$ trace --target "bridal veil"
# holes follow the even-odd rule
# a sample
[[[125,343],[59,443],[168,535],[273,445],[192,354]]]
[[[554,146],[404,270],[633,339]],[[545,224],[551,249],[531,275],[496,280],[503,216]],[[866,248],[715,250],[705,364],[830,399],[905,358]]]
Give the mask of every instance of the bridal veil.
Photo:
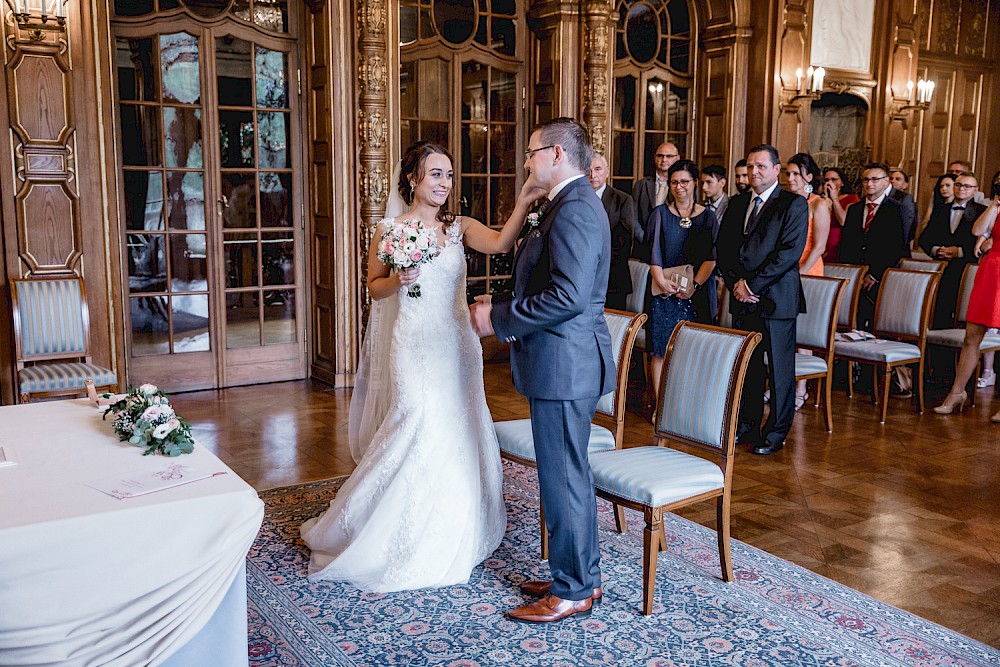
[[[397,293],[384,299],[372,301],[367,329],[361,348],[358,368],[349,411],[349,445],[352,457],[356,463],[360,462],[386,415],[389,403],[389,355],[393,330],[399,308],[399,295]],[[401,163],[397,161],[390,178],[390,192],[384,216],[385,220],[396,218],[406,210],[407,206],[398,190],[398,186],[401,170]],[[371,244],[378,243],[380,239],[376,238],[378,230],[378,225],[373,229]]]

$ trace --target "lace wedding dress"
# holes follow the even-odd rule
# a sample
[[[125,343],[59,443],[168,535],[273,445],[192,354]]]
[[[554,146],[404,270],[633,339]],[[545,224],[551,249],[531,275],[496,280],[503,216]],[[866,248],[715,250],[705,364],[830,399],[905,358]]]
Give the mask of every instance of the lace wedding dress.
[[[368,336],[387,335],[385,351],[372,351],[372,373],[386,356],[383,387],[374,393],[369,386],[367,404],[362,408],[364,388],[356,387],[352,407],[352,436],[356,428],[356,410],[377,414],[359,448],[351,447],[359,465],[323,514],[302,524],[301,535],[312,552],[309,567],[309,580],[342,580],[365,590],[385,592],[467,583],[472,570],[499,546],[507,526],[502,494],[502,473],[497,440],[485,398],[481,342],[472,329],[465,295],[466,266],[459,221],[450,226],[447,243],[438,256],[420,268],[421,297],[409,298],[405,288],[389,299],[395,316],[378,320],[377,326],[392,328],[373,332],[370,320]]]

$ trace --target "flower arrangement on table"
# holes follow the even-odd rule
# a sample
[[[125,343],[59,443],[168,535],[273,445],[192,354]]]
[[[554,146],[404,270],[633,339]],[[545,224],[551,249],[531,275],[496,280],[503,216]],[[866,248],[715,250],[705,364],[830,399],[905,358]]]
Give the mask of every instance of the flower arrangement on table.
[[[430,261],[440,253],[435,230],[427,227],[419,220],[403,219],[387,226],[378,244],[377,255],[378,259],[394,270],[408,269]],[[407,291],[408,296],[416,298],[421,295],[420,284],[414,284]]]
[[[192,452],[194,448],[194,440],[190,432],[190,424],[175,413],[165,394],[154,385],[147,383],[130,390],[125,397],[110,405],[103,415],[105,419],[112,414],[112,427],[121,440],[145,449],[143,455],[158,453],[168,456],[175,456]]]

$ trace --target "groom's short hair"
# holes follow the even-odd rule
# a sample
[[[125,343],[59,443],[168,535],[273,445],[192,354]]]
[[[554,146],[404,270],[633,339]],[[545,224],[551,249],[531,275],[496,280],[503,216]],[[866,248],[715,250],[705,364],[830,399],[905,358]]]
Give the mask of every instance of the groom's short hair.
[[[559,145],[566,152],[570,164],[585,173],[590,171],[594,153],[589,132],[579,121],[568,117],[560,117],[543,122],[534,128],[539,133],[541,142],[546,145]]]

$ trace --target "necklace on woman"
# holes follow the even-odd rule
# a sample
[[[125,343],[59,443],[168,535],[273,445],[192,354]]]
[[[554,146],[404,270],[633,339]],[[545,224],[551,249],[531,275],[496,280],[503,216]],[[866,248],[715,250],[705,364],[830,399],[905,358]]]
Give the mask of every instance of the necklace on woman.
[[[690,228],[692,225],[692,218],[695,208],[695,204],[692,204],[689,214],[685,216],[681,212],[679,203],[675,202],[674,204],[676,213],[680,219],[678,224],[681,228],[686,229]]]

